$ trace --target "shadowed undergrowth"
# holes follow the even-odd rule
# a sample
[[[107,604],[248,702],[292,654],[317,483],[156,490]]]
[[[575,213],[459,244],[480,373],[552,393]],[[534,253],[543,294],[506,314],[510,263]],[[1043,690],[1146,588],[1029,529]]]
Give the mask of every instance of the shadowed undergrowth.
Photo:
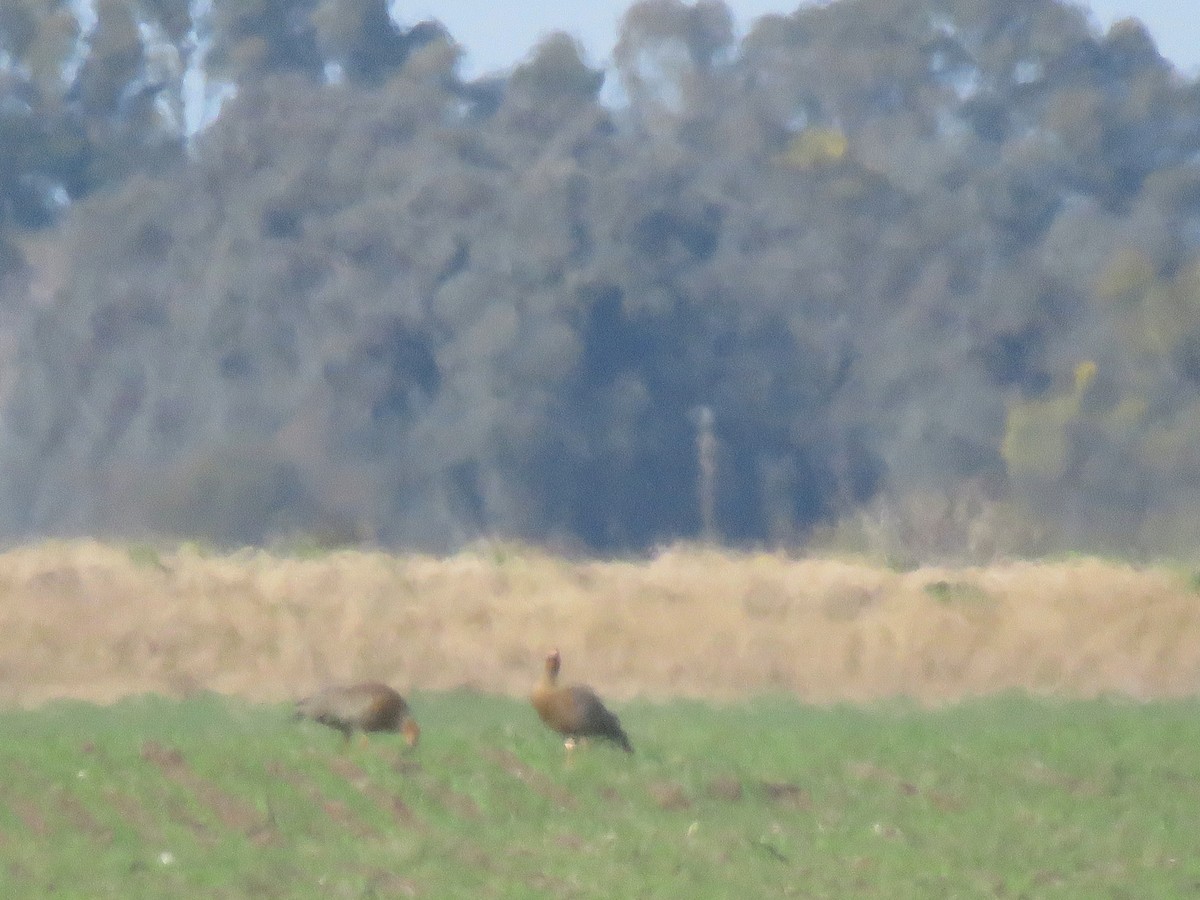
[[[945,896],[1180,896],[1200,890],[1194,811],[1200,801],[1200,710],[1195,702],[1052,702],[1005,696],[930,712],[897,703],[871,708],[809,708],[779,697],[720,707],[692,701],[620,704],[619,711],[638,751],[631,757],[605,746],[584,747],[567,766],[561,744],[523,702],[464,691],[413,696],[425,737],[413,753],[392,735],[342,749],[339,735],[311,723],[292,723],[287,709],[204,695],[181,702],[155,697],[131,698],[106,708],[68,701],[0,715],[0,884],[4,896],[524,897]]]

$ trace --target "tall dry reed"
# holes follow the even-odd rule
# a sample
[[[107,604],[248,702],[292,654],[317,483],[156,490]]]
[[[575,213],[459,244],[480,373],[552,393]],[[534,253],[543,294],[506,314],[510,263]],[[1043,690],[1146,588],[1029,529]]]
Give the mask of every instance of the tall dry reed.
[[[0,704],[34,705],[59,696],[106,702],[131,693],[215,691],[270,701],[288,699],[329,681],[378,677],[406,690],[463,687],[514,695],[525,694],[548,647],[562,649],[565,677],[589,681],[610,696],[734,698],[761,692],[790,692],[809,702],[866,701],[900,694],[933,703],[1013,688],[1079,697],[1114,692],[1141,698],[1190,694],[1200,683],[1200,595],[1186,572],[1086,558],[1052,562],[1007,562],[983,568],[922,568],[904,573],[852,559],[799,559],[773,554],[737,554],[696,547],[674,547],[644,561],[570,561],[531,550],[486,544],[447,558],[349,550],[302,560],[252,550],[213,556],[186,546],[162,552],[79,540],[22,547],[0,554]]]

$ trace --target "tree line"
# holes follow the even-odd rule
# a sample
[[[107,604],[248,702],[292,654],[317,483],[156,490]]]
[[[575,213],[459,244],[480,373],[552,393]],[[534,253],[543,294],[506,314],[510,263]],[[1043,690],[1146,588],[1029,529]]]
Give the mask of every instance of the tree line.
[[[508,73],[469,81],[458,74],[459,46],[439,22],[396,22],[384,0],[96,0],[89,21],[67,0],[15,0],[0,11],[0,534],[13,538],[63,533],[199,535],[222,543],[260,542],[299,531],[443,550],[492,534],[610,553],[708,533],[733,544],[796,544],[862,516],[921,537],[923,516],[941,517],[941,550],[1096,548],[1135,552],[1187,552],[1200,485],[1200,87],[1174,70],[1136,20],[1095,33],[1080,9],[1058,0],[846,0],[761,19],[739,40],[720,0],[643,0],[627,10],[609,72],[586,59],[570,35],[550,34]]]

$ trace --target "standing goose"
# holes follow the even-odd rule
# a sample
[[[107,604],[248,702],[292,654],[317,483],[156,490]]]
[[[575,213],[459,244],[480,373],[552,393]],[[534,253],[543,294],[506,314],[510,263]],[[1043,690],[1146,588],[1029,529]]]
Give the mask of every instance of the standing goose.
[[[367,682],[326,688],[313,696],[297,701],[295,719],[307,718],[340,731],[348,743],[354,731],[363,733],[388,731],[402,733],[409,748],[418,744],[420,730],[404,698],[389,686],[376,682]]]
[[[562,661],[557,649],[546,657],[544,673],[530,695],[531,703],[544,723],[564,736],[564,744],[569,754],[578,740],[593,737],[611,740],[627,752],[632,753],[633,748],[617,717],[607,709],[592,689],[581,685],[559,686],[557,682]]]

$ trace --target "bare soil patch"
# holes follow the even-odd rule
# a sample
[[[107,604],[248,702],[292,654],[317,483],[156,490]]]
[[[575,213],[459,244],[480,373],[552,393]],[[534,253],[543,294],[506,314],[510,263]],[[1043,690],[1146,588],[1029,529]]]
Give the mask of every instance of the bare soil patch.
[[[277,762],[272,762],[268,770],[269,776],[285,781],[311,804],[321,810],[328,820],[362,838],[377,837],[375,830],[358,815],[342,800],[328,797],[307,775]],[[335,774],[339,774],[335,768]]]
[[[153,741],[147,741],[142,747],[140,755],[142,759],[158,768],[164,776],[194,796],[200,804],[207,808],[222,827],[228,830],[236,830],[252,836],[260,836],[265,833],[266,824],[262,815],[250,805],[194,771],[178,749],[164,746]]]
[[[563,809],[575,809],[579,806],[575,797],[560,784],[550,779],[543,773],[527,765],[510,750],[502,749],[484,748],[482,752],[483,756],[507,774],[538,794]]]
[[[271,702],[293,699],[331,681],[377,677],[405,690],[471,689],[523,697],[550,647],[563,651],[565,679],[586,681],[612,699],[686,697],[729,700],[764,692],[789,692],[810,703],[859,702],[904,695],[931,704],[1014,689],[1076,697],[1113,693],[1142,698],[1190,695],[1200,683],[1200,597],[1192,572],[1087,558],[1048,562],[1011,561],[978,568],[927,567],[903,572],[849,559],[799,559],[780,554],[739,554],[680,546],[643,561],[571,561],[529,550],[487,545],[447,558],[350,550],[299,560],[251,550],[215,556],[187,546],[154,554],[88,540],[21,547],[0,554],[0,705],[33,706],[61,696],[103,702],[150,691],[179,697],[205,690]]]

